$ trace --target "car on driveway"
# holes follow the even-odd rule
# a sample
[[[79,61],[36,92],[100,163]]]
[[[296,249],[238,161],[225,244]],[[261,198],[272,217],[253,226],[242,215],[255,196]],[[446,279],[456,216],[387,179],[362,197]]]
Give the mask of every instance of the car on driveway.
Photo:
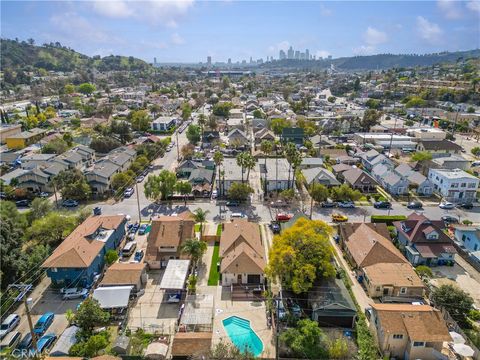
[[[376,201],[373,206],[377,209],[391,209],[392,205],[389,201]]]
[[[144,255],[144,251],[143,250],[139,250],[135,252],[134,259],[135,262],[140,262],[142,259]]]
[[[74,299],[81,298],[85,297],[88,293],[88,290],[83,288],[69,288],[71,289],[67,289],[64,291],[62,299],[65,300],[69,300]]]
[[[445,222],[443,223],[450,224],[455,224],[459,222],[459,219],[456,217],[449,215],[445,215],[441,217],[441,220]]]
[[[7,316],[0,326],[0,340],[2,339],[20,323],[20,316],[17,314],[12,314],[8,316]]]
[[[269,225],[271,229],[274,234],[279,234],[281,230],[280,224],[277,222],[272,221],[270,225]]]
[[[293,216],[292,214],[282,213],[280,213],[276,215],[276,221],[289,221]]]
[[[354,202],[350,201],[346,201],[342,202],[338,202],[338,207],[343,208],[355,208],[355,206]]]
[[[46,312],[48,313],[43,314],[40,318],[35,325],[34,329],[34,333],[38,336],[39,336],[43,335],[52,323],[54,319],[54,313],[50,312]]]
[[[137,177],[136,181],[138,182],[136,183],[141,183],[145,178],[142,174],[141,176]]]
[[[69,199],[62,201],[62,206],[65,207],[74,207],[78,206],[78,201],[70,199]]]
[[[423,205],[420,201],[412,201],[408,203],[407,206],[408,209],[420,209],[424,206]]]
[[[453,209],[455,208],[455,204],[451,203],[452,202],[448,202],[444,201],[446,202],[441,202],[439,205],[440,208],[443,209]]]
[[[465,202],[458,204],[457,207],[465,209],[471,209],[473,208],[473,204],[468,202]]]
[[[127,198],[131,197],[134,193],[134,189],[132,188],[127,188],[124,192],[124,197]]]
[[[240,205],[240,202],[236,200],[231,200],[226,202],[226,206],[231,207],[236,207]]]
[[[144,235],[146,232],[148,225],[146,224],[141,224],[138,230],[138,234],[140,235]]]
[[[23,338],[20,342],[17,347],[17,349],[22,350],[27,350],[31,348],[32,344],[32,337],[30,332],[27,332]]]
[[[329,201],[325,201],[321,203],[321,207],[324,208],[332,208],[336,207],[337,204],[335,202]]]
[[[348,221],[348,217],[342,214],[335,213],[331,215],[331,217],[333,222],[344,222]]]
[[[41,337],[37,342],[37,350],[40,354],[41,353],[51,348],[53,344],[57,338],[55,334],[51,333],[50,333]]]
[[[139,223],[133,223],[135,224],[130,224],[128,227],[129,232],[130,234],[134,234],[138,231],[140,226]]]

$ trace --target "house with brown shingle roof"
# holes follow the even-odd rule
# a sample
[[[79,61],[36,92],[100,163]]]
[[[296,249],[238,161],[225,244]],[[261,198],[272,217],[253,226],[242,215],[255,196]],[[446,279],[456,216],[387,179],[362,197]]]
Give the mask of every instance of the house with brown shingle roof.
[[[147,280],[146,269],[145,263],[134,263],[116,262],[107,269],[99,286],[103,287],[112,286],[133,286],[133,292],[137,292],[145,285]]]
[[[398,240],[405,250],[404,251],[406,257],[411,264],[415,266],[420,265],[434,266],[447,264],[454,261],[454,257],[456,253],[453,242],[442,230],[444,225],[442,221],[433,221],[421,214],[413,213],[404,221],[394,222],[393,225],[395,226],[398,236]]]
[[[234,284],[264,284],[264,272],[266,265],[265,248],[260,233],[259,225],[255,223],[251,223],[246,219],[236,219],[231,222],[223,224],[223,229],[220,242],[220,253],[221,261],[220,272],[222,276],[222,286],[228,286]]]
[[[183,258],[180,249],[181,245],[188,239],[194,238],[194,227],[195,223],[191,211],[186,211],[174,216],[161,216],[152,220],[151,230],[147,239],[147,246],[145,258],[145,262],[149,265],[150,269],[162,269],[166,267],[169,259],[178,259]]]
[[[370,297],[375,298],[384,297],[407,298],[412,299],[423,298],[424,292],[424,285],[412,267],[401,253],[392,242],[386,224],[380,223],[348,223],[339,225],[339,231],[341,239],[341,244],[350,263],[356,271],[359,278],[363,279],[363,283]]]
[[[372,307],[372,313],[370,321],[370,326],[377,338],[381,351],[386,358],[433,360],[443,358],[439,356],[442,351],[444,342],[452,341],[450,334],[440,312],[428,305],[394,304],[374,304]]]
[[[45,261],[41,266],[47,270],[47,275],[55,286],[85,286],[91,283],[95,275],[102,272],[105,262],[104,257],[107,251],[112,249],[116,250],[121,242],[125,235],[126,216],[122,215],[114,215],[112,216],[92,216],[88,218],[73,231],[54,251]]]

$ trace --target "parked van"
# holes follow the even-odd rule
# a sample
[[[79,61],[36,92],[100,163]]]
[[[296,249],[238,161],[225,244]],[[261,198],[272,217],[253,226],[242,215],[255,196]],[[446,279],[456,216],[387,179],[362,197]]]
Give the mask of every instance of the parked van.
[[[15,349],[17,345],[20,341],[22,336],[20,332],[18,331],[13,331],[15,332],[11,332],[7,335],[5,337],[1,342],[0,345],[0,351],[2,351],[7,348],[11,349],[11,350]]]
[[[122,250],[122,257],[127,257],[131,256],[134,252],[136,248],[137,243],[134,241],[130,241],[129,243],[128,241]]]
[[[235,213],[233,213],[229,216],[233,219],[234,218],[244,218],[246,217],[243,213],[239,212]]]
[[[20,316],[17,314],[11,314],[4,320],[0,326],[0,339],[2,339],[19,324],[20,320]]]

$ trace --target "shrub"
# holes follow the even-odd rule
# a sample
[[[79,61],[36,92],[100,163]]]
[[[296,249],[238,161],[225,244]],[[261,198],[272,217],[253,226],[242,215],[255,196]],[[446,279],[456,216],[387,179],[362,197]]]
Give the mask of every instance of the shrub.
[[[385,215],[372,215],[371,218],[371,222],[374,223],[385,223],[388,225],[392,226],[394,222],[399,221],[403,221],[407,219],[407,217],[403,215],[389,215],[391,216]]]
[[[433,277],[433,273],[431,269],[427,266],[423,265],[420,265],[415,268],[415,269],[417,273],[420,277],[426,277],[430,278]]]

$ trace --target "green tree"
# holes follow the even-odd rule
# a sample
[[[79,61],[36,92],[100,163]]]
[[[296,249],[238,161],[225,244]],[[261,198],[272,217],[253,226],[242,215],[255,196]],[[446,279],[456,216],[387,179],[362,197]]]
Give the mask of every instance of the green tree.
[[[20,259],[22,255],[21,249],[22,247],[22,241],[23,229],[15,223],[14,218],[3,213],[1,217],[0,236],[0,241],[1,245],[0,258],[1,263],[0,280],[1,288],[5,289],[9,284],[14,283],[18,276],[21,266]],[[0,203],[10,203],[2,200]],[[14,203],[12,207],[16,207]]]
[[[313,202],[322,202],[327,200],[328,199],[329,191],[327,187],[321,184],[317,183],[312,183],[312,184],[309,189],[309,193],[311,198],[310,218],[312,218],[313,208]]]
[[[182,195],[184,199],[184,203],[185,207],[187,203],[187,198],[190,193],[191,195],[192,190],[192,186],[190,182],[186,181],[180,181],[176,183],[176,191]]]
[[[415,269],[415,270],[420,277],[431,278],[433,277],[433,273],[430,267],[423,265],[418,265]]]
[[[360,121],[360,126],[362,129],[362,131],[369,132],[371,127],[372,127],[378,124],[382,113],[376,110],[372,109],[366,109],[364,113],[363,117]]]
[[[406,102],[405,107],[408,108],[412,108],[425,107],[426,105],[426,101],[419,97],[412,97]]]
[[[413,153],[410,159],[411,161],[416,162],[426,162],[432,159],[432,153],[427,151],[418,151],[414,153]]]
[[[133,178],[126,173],[126,172],[123,172],[113,175],[111,182],[111,186],[114,191],[123,190],[133,183]]]
[[[337,201],[357,201],[362,197],[362,193],[360,191],[352,189],[348,184],[343,184],[340,186],[334,187],[330,190],[332,198]]]
[[[57,245],[75,229],[77,225],[76,220],[74,216],[66,216],[56,212],[50,212],[44,217],[34,220],[31,226],[26,229],[24,237],[26,241],[33,241],[34,243],[46,245]]]
[[[332,229],[329,225],[322,221],[298,219],[292,227],[282,232],[282,234],[275,237],[274,241],[269,253],[269,263],[266,272],[272,281],[281,280],[283,288],[290,290],[297,294],[309,292],[317,278],[332,278],[335,274],[335,268],[332,263],[333,255],[333,250],[329,238],[332,233]]]
[[[62,138],[58,138],[52,140],[42,147],[42,153],[47,154],[55,154],[59,155],[64,153],[64,152],[68,150],[69,146]]]
[[[201,260],[207,249],[207,242],[197,239],[187,239],[182,245],[180,250],[184,254],[189,256],[193,264],[194,268],[196,267],[199,260]]]
[[[296,170],[301,163],[302,161],[301,153],[299,151],[293,143],[287,143],[285,147],[285,156],[290,165],[288,178],[289,182],[288,186],[290,187],[290,173],[293,172],[292,177],[292,183],[295,183],[295,174]]]
[[[222,103],[218,103],[214,105],[212,111],[214,115],[223,117],[228,118],[229,116],[230,111],[233,107],[233,104],[230,102],[224,102]]]
[[[86,358],[91,358],[99,355],[100,350],[104,349],[109,345],[108,336],[108,332],[101,332],[103,333],[96,334],[89,337],[85,341],[81,341],[76,343],[71,347],[69,351],[69,355],[72,356]]]
[[[253,112],[253,117],[256,118],[261,119],[265,117],[264,113],[259,109],[255,109]]]
[[[337,98],[333,96],[329,96],[327,99],[327,101],[331,103],[335,103],[336,99]]]
[[[86,95],[90,95],[94,92],[96,91],[96,86],[90,83],[83,83],[78,86],[78,91],[83,94]]]
[[[253,360],[257,358],[247,349],[240,349],[236,346],[228,342],[220,341],[207,351],[205,352],[193,354],[190,358],[192,360]]]
[[[125,121],[121,120],[117,121],[112,121],[110,127],[110,131],[112,134],[116,134],[121,143],[124,144],[132,140],[132,135],[129,124]]]
[[[159,175],[150,175],[147,179],[146,183],[144,184],[144,188],[146,197],[155,201],[168,199],[173,194],[177,180],[176,178],[176,174],[167,170],[162,170]]]
[[[222,194],[221,187],[221,175],[220,170],[221,172],[221,166],[223,162],[224,158],[223,154],[220,151],[216,150],[214,154],[213,159],[215,163],[216,167],[218,171],[218,175],[216,181],[219,194]]]
[[[199,126],[200,126],[202,131],[202,135],[203,135],[204,129],[207,123],[207,118],[203,113],[198,116],[198,121],[197,119]]]
[[[203,233],[203,225],[206,221],[207,216],[209,212],[208,210],[204,210],[200,208],[198,208],[193,212],[192,217],[196,223],[200,223],[200,237],[202,237]]]
[[[300,358],[315,359],[326,357],[326,353],[322,342],[324,336],[323,332],[319,327],[318,322],[308,319],[303,319],[298,321],[296,327],[285,330],[280,336],[280,340],[288,346],[295,356]]]
[[[275,118],[271,120],[270,125],[270,129],[277,135],[281,135],[284,128],[291,127],[291,123],[289,120],[282,118]]]
[[[265,157],[264,159],[265,163],[264,164],[266,170],[267,162],[267,158],[271,153],[273,149],[274,144],[270,141],[266,140],[263,140],[260,146],[261,151],[264,153]],[[264,177],[265,175],[264,184],[264,192],[266,195],[267,191],[267,180],[268,182],[267,176],[267,172],[265,171]]]
[[[191,116],[192,112],[192,109],[189,103],[187,102],[185,102],[182,106],[182,112],[181,116],[183,120],[184,121],[188,120]]]
[[[74,85],[72,84],[66,84],[64,87],[64,92],[67,94],[73,94],[75,91],[76,90]]]
[[[377,110],[380,106],[380,101],[373,99],[368,99],[365,104],[369,109],[373,109]]]
[[[201,137],[201,130],[200,126],[195,125],[191,124],[192,125],[189,125],[186,132],[186,136],[190,143],[195,144],[200,141]]]
[[[244,183],[233,183],[230,187],[228,191],[228,198],[232,200],[243,201],[247,200],[250,194],[253,193],[253,190],[248,184]]]
[[[87,336],[92,334],[93,330],[96,326],[102,326],[107,324],[110,317],[109,313],[101,309],[98,301],[92,298],[86,298],[80,305],[75,316],[75,321],[82,331]]]
[[[113,138],[108,137],[104,136],[100,136],[102,137],[94,138],[91,142],[89,146],[90,146],[90,148],[100,153],[105,154],[116,148],[120,147],[122,145],[121,142]]]
[[[453,319],[462,327],[469,327],[467,318],[469,311],[473,309],[473,298],[467,293],[455,285],[442,285],[435,289],[432,294],[432,298],[433,302],[437,307],[442,306],[446,309]]]
[[[138,111],[133,111],[130,115],[132,127],[133,130],[142,131],[147,131],[150,129],[152,120],[147,111],[145,110],[136,110]]]
[[[29,223],[31,223],[36,220],[42,218],[52,211],[53,209],[53,204],[47,199],[39,198],[35,198],[32,202],[30,206],[30,210],[27,214],[27,216]]]
[[[480,147],[474,147],[471,149],[471,153],[475,156],[478,157],[480,154]]]
[[[105,262],[109,265],[111,265],[117,261],[119,257],[117,251],[113,250],[115,249],[111,249],[107,251],[105,255]]]

